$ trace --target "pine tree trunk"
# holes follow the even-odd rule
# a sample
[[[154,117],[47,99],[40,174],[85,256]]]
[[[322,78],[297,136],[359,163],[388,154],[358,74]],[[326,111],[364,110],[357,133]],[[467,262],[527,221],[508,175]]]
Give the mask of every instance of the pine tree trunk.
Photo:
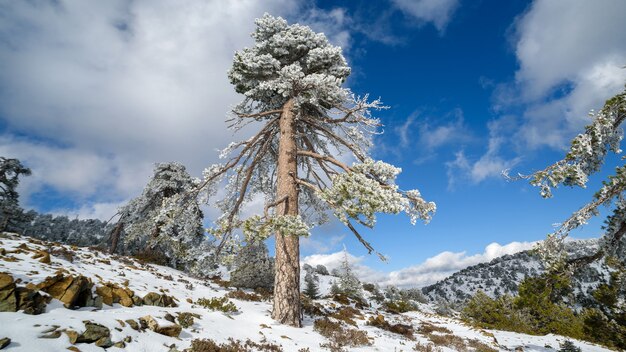
[[[121,232],[123,229],[123,222],[120,220],[116,226],[111,234],[111,246],[109,252],[110,253],[112,254],[116,252]]]
[[[301,328],[300,283],[299,250],[299,236],[283,235],[277,233],[275,244],[275,272],[274,295],[272,318],[282,323]],[[283,111],[279,123],[280,132],[277,167],[277,200],[287,195],[288,199],[277,206],[277,214],[288,215],[298,215],[298,188],[295,178],[297,174],[295,128],[295,117],[293,113],[293,101],[289,100],[283,107]]]

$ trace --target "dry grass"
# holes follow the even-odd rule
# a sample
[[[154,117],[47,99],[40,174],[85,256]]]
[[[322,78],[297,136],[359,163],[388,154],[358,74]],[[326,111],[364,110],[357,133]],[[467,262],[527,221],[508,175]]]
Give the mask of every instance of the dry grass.
[[[319,345],[322,347],[327,348],[335,352],[344,351],[344,347],[358,347],[372,344],[366,332],[355,329],[346,328],[339,322],[335,322],[327,318],[322,318],[314,321],[314,330],[316,331],[329,340],[328,343]]]

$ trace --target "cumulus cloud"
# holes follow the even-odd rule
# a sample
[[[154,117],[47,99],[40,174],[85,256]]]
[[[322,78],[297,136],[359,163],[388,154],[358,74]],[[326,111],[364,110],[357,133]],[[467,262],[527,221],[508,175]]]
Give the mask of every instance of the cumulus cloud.
[[[536,242],[512,242],[503,246],[495,242],[488,245],[482,253],[469,255],[465,252],[452,252],[446,251],[427,259],[422,263],[391,272],[384,272],[373,269],[362,264],[364,257],[357,257],[347,253],[348,261],[361,281],[366,282],[377,283],[383,286],[390,285],[406,288],[427,286],[445,278],[458,271],[473,265],[490,261],[501,256],[515,253],[533,248]],[[330,270],[339,268],[344,259],[344,251],[330,254],[318,254],[305,257],[302,262],[313,266],[321,264],[326,266]]]
[[[217,160],[217,151],[234,139],[248,138],[243,132],[234,137],[224,122],[231,107],[240,100],[226,77],[234,52],[252,44],[249,34],[254,30],[254,19],[268,12],[312,24],[316,30],[326,32],[337,45],[349,45],[348,20],[342,10],[323,11],[303,6],[299,0],[235,1],[204,0],[158,1],[143,2],[116,0],[99,2],[61,1],[3,2],[0,6],[0,112],[4,128],[0,146],[4,156],[19,158],[33,170],[33,176],[24,179],[22,190],[26,204],[29,196],[41,189],[50,188],[89,203],[73,212],[107,217],[106,204],[123,201],[138,194],[150,175],[155,162],[178,161],[186,165],[192,175],[199,175],[202,169]]]
[[[392,3],[405,14],[421,24],[431,23],[436,27],[439,32],[444,32],[446,27],[451,19],[454,12],[457,8],[459,4],[458,0],[392,0]]]
[[[516,73],[513,94],[527,105],[524,115],[524,125],[516,137],[524,140],[529,147],[549,146],[561,149],[581,127],[588,122],[586,116],[590,109],[600,108],[605,100],[622,89],[626,80],[626,27],[622,14],[626,12],[626,2],[618,0],[604,0],[599,2],[535,0],[524,15],[520,17],[514,28],[515,42],[515,52],[520,66]]]

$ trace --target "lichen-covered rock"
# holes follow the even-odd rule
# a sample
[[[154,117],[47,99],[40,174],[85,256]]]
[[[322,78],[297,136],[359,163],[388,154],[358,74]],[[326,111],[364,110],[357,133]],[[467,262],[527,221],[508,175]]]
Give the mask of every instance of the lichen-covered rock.
[[[163,320],[161,322],[149,315],[139,318],[141,325],[157,333],[167,336],[174,337],[178,337],[182,329],[180,325]]]
[[[90,279],[82,275],[74,276],[59,273],[54,276],[48,277],[42,282],[37,285],[37,288],[49,294],[53,297],[62,301],[67,308],[82,307],[86,307],[88,302],[93,301],[91,290],[93,284]]]
[[[240,288],[249,288],[253,289],[260,288],[271,290],[274,284],[274,259],[269,257],[267,246],[264,242],[252,242],[246,245],[240,252],[234,262],[235,269],[230,273],[230,284],[235,287]]]
[[[178,307],[177,303],[174,301],[173,297],[167,295],[154,292],[150,292],[144,296],[142,303],[145,305],[164,307]]]

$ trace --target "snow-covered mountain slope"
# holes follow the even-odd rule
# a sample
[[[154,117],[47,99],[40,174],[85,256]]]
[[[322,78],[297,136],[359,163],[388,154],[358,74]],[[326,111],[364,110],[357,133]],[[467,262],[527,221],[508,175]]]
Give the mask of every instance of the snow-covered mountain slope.
[[[447,303],[454,307],[459,307],[478,291],[481,290],[491,297],[495,297],[506,294],[515,295],[519,284],[526,276],[538,276],[545,272],[544,266],[540,259],[529,251],[525,251],[510,255],[505,255],[487,263],[483,263],[468,267],[432,285],[424,287],[422,291],[429,300],[436,303]],[[611,271],[602,261],[597,261],[573,274],[572,286],[577,302],[583,301],[587,295],[601,283],[608,283]],[[588,240],[577,240],[566,242],[566,250],[569,257],[578,257],[592,253],[597,249],[598,242],[595,238]]]
[[[261,345],[275,344],[273,351],[322,351],[330,341],[313,328],[315,319],[327,319],[327,325],[347,330],[353,335],[366,334],[365,345],[358,347],[344,346],[345,351],[425,351],[426,345],[438,345],[442,351],[476,350],[478,346],[483,351],[506,351],[523,345],[524,351],[551,351],[547,346],[557,348],[564,338],[552,335],[540,337],[506,332],[475,329],[457,320],[436,315],[425,307],[422,311],[394,314],[372,307],[361,307],[352,300],[345,304],[332,299],[319,299],[308,305],[308,312],[319,310],[313,317],[305,313],[303,329],[278,324],[270,318],[271,302],[267,300],[249,301],[244,299],[258,296],[249,291],[244,294],[226,286],[222,280],[202,281],[170,268],[138,262],[134,259],[112,255],[89,249],[44,242],[26,237],[5,233],[0,235],[0,309],[20,308],[17,312],[0,312],[0,346],[10,340],[5,349],[9,351],[102,351],[101,345],[112,351],[182,351],[189,348],[193,339],[210,339],[223,344],[230,338],[248,342],[249,350],[259,350]],[[203,299],[222,298],[228,295],[238,312],[227,313],[203,307]],[[575,341],[584,351],[609,351],[604,348],[583,342]],[[330,335],[332,341],[338,342],[335,329]],[[330,278],[323,278],[324,286],[328,286]],[[405,335],[386,330],[381,327],[390,328]]]

